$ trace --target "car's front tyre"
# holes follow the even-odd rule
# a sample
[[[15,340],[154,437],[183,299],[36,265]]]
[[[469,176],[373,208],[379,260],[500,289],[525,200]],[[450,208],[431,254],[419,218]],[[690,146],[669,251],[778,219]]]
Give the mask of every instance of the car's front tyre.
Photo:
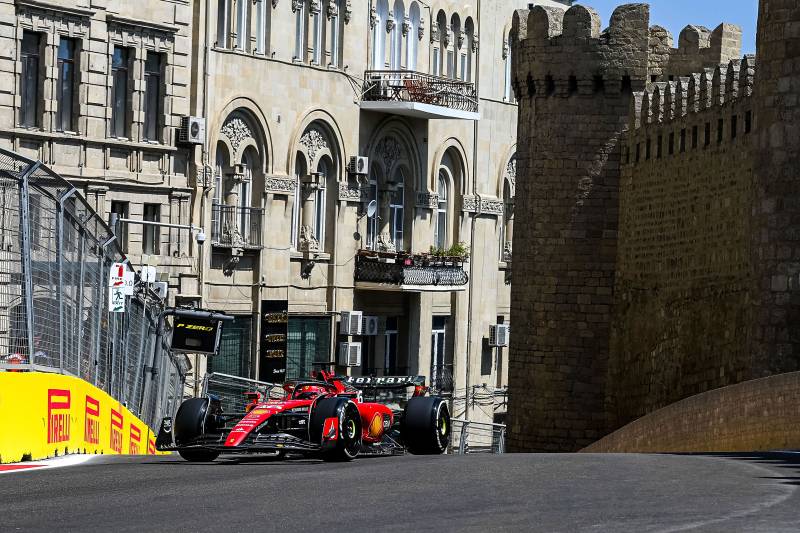
[[[361,418],[357,407],[353,401],[346,398],[334,398],[321,399],[314,408],[311,415],[310,434],[311,441],[322,445],[321,457],[327,461],[350,461],[358,455],[362,444],[362,431]],[[338,421],[333,431],[336,431],[335,435],[324,435],[326,428],[326,421],[334,417]]]
[[[209,416],[209,410],[213,410],[210,398],[193,398],[183,402],[180,406],[176,415],[173,430],[176,445],[180,446],[189,445],[198,438],[202,436],[207,428],[206,424]],[[192,462],[206,462],[215,460],[221,452],[202,448],[188,448],[179,450],[179,454],[186,460]]]
[[[404,413],[401,428],[401,436],[406,447],[412,454],[439,454],[444,453],[450,442],[450,417],[448,405],[441,397],[413,397],[408,401]]]

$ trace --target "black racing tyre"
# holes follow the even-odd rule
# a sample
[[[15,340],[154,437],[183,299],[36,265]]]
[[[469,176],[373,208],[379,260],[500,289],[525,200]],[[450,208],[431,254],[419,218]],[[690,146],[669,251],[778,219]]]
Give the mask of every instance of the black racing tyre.
[[[443,454],[449,444],[451,423],[448,405],[441,397],[413,397],[408,402],[405,409],[401,427],[401,435],[405,445],[412,454]]]
[[[318,401],[311,414],[311,419],[309,429],[309,435],[312,442],[317,443],[323,443],[322,433],[324,428],[325,420],[332,417],[337,417],[339,421],[337,438],[332,445],[328,443],[327,448],[322,451],[322,458],[327,461],[349,461],[355,458],[361,449],[362,426],[359,412],[357,407],[353,401],[347,398],[325,398]]]
[[[178,409],[173,427],[173,433],[176,445],[180,446],[190,444],[196,439],[204,434],[205,424],[210,404],[210,398],[193,398],[183,402]],[[217,451],[200,448],[189,449],[179,450],[179,454],[188,461],[195,462],[213,461],[221,454]]]

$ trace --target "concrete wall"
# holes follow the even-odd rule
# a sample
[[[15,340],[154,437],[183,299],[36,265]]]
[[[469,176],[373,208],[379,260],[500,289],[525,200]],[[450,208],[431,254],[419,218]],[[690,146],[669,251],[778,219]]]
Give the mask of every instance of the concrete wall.
[[[800,410],[796,409],[800,401],[800,373],[795,372],[758,379],[717,389],[684,399],[641,418],[583,449],[586,453],[650,453],[691,452],[745,452],[800,448]]]

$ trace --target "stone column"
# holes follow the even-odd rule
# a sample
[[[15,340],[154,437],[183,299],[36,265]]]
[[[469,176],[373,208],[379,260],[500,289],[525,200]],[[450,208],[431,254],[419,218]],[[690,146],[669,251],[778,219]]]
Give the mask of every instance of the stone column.
[[[304,252],[317,252],[320,248],[319,242],[315,233],[316,195],[320,188],[321,174],[315,173],[301,178],[301,191],[302,211],[299,248]]]
[[[395,252],[395,245],[391,229],[391,220],[392,216],[390,208],[393,196],[397,192],[398,188],[395,183],[389,182],[384,190],[380,193],[380,209],[378,223],[378,247],[379,251],[390,252]]]
[[[225,174],[223,181],[223,185],[224,207],[221,207],[220,217],[222,228],[223,239],[233,246],[240,246],[243,242],[240,229],[238,225],[237,208],[239,204],[239,188],[243,180],[243,175],[234,171]]]
[[[86,191],[87,201],[101,218],[105,219],[107,215],[106,202],[106,194],[108,190],[108,187],[103,185],[88,185]]]

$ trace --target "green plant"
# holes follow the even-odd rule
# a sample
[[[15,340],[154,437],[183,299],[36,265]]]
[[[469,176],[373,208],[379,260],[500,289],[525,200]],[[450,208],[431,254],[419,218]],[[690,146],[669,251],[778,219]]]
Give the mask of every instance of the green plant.
[[[445,255],[451,257],[457,257],[463,259],[469,258],[469,247],[463,242],[459,242],[454,244],[446,251]]]

